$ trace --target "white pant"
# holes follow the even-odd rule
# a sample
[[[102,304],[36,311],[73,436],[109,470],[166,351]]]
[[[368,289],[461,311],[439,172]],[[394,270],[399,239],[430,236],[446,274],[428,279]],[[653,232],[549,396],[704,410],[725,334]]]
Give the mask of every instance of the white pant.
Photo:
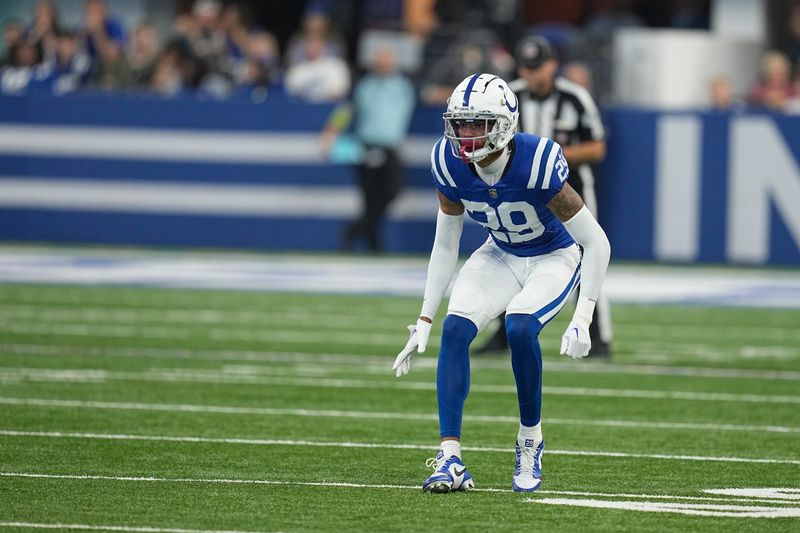
[[[580,252],[578,246],[574,245],[536,257],[518,257],[499,248],[491,238],[473,253],[460,270],[451,295],[448,313],[469,319],[481,330],[504,311],[508,314],[535,314],[543,325],[560,311],[573,289],[579,282]]]

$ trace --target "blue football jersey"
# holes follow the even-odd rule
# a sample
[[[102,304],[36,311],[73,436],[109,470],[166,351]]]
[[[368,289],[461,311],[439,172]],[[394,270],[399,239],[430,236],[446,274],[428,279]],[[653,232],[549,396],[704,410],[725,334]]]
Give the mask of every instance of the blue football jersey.
[[[526,257],[541,255],[570,245],[575,242],[546,204],[560,191],[567,179],[569,170],[560,146],[554,140],[529,134],[516,133],[513,140],[514,144],[513,154],[504,174],[496,184],[490,186],[480,178],[472,167],[453,154],[446,138],[440,138],[433,148],[431,156],[432,173],[436,187],[450,200],[462,203],[470,217],[488,229],[493,239],[500,248],[515,255]]]

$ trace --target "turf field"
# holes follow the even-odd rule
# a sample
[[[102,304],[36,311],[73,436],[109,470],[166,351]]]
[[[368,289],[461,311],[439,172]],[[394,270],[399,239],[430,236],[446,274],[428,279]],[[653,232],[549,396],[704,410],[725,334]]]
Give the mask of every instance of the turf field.
[[[556,354],[569,309],[544,330],[544,484],[533,496],[510,492],[518,411],[508,356],[472,358],[472,385],[464,425],[464,459],[476,481],[474,492],[431,496],[418,488],[428,474],[424,461],[435,454],[438,432],[434,383],[438,330],[434,330],[431,345],[409,376],[395,380],[390,366],[406,339],[405,327],[418,313],[419,298],[285,294],[262,292],[0,285],[0,529],[25,531],[40,528],[128,531],[442,531],[800,531],[800,311],[681,307],[615,306],[616,351],[613,363],[568,360]]]

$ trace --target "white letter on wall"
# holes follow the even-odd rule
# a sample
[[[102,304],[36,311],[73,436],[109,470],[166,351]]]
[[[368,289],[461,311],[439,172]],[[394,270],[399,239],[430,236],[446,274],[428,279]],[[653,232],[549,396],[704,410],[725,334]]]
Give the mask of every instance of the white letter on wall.
[[[729,188],[727,222],[727,260],[738,262],[765,263],[769,257],[770,225],[770,201],[774,202],[774,206],[786,225],[796,244],[800,247],[800,171],[793,155],[786,145],[783,137],[771,119],[764,117],[742,117],[731,121]]]
[[[655,217],[654,254],[656,259],[674,261],[692,261],[697,258],[699,249],[699,218],[700,182],[699,178],[702,125],[700,117],[688,116],[665,116],[659,119],[657,127],[657,168],[655,198]]]

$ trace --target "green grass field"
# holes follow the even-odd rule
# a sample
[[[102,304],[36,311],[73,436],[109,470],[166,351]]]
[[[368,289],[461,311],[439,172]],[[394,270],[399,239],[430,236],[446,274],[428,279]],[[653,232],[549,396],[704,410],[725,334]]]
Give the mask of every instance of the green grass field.
[[[166,532],[203,530],[266,531],[800,531],[800,311],[678,307],[616,306],[614,362],[572,361],[556,354],[569,309],[544,330],[544,484],[530,496],[511,492],[517,408],[509,356],[472,358],[472,387],[463,428],[464,458],[475,478],[476,491],[430,496],[418,488],[429,473],[423,464],[437,449],[435,370],[440,329],[434,329],[431,345],[409,376],[396,380],[390,368],[418,311],[420,299],[207,291],[4,285],[0,293],[0,529],[26,531],[36,528]],[[744,492],[712,493],[720,489],[752,489]]]

